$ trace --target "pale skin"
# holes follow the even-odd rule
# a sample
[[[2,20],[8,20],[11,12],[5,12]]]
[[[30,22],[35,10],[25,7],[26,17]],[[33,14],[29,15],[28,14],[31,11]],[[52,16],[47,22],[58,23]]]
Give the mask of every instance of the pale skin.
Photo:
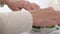
[[[8,5],[10,9],[11,8],[13,11],[17,11],[22,9],[23,8],[27,9],[25,10],[30,10],[28,11],[32,14],[33,18],[33,25],[38,26],[44,27],[47,26],[53,26],[57,24],[59,24],[60,20],[59,22],[60,18],[59,20],[60,16],[60,14],[59,16],[60,12],[56,12],[53,8],[49,7],[51,8],[39,9],[41,8],[37,5],[33,3],[27,2],[29,1],[21,0],[12,0],[14,1],[10,0],[3,0],[2,2]]]

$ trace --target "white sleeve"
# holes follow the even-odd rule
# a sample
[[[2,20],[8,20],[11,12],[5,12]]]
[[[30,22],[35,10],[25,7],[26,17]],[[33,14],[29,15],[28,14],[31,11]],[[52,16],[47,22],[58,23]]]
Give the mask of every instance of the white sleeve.
[[[28,11],[22,10],[23,11],[12,12],[8,14],[5,15],[5,14],[2,16],[3,20],[4,27],[3,32],[3,34],[18,34],[24,32],[30,32],[32,28],[32,25],[33,21],[32,16]]]

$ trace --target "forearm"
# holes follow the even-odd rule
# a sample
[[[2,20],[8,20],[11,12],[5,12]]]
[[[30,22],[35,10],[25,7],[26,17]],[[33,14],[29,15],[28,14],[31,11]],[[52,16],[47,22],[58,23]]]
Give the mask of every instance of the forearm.
[[[33,25],[40,26],[48,26],[51,25],[49,26],[53,25],[60,24],[60,12],[52,10],[47,9],[49,10],[43,10],[39,9],[41,10],[37,10],[34,12],[32,12],[33,20]]]

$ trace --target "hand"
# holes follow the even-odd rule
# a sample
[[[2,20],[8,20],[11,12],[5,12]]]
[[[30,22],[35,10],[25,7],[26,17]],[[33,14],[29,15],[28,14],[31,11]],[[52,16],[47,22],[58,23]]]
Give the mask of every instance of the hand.
[[[43,9],[35,10],[36,11],[31,12],[33,17],[33,21],[34,21],[33,25],[38,26],[44,27],[49,26],[56,26],[54,25],[59,24],[60,20],[59,17],[60,19],[60,14],[59,16],[60,12],[56,12],[53,8],[47,8]]]
[[[25,0],[21,1],[22,0],[19,1],[15,0],[11,1],[13,0],[9,0],[9,2],[7,1],[6,3],[11,9],[15,11],[20,10],[23,8],[25,8],[27,10],[32,10],[39,9],[39,6],[33,3],[27,2],[29,1],[23,1]]]

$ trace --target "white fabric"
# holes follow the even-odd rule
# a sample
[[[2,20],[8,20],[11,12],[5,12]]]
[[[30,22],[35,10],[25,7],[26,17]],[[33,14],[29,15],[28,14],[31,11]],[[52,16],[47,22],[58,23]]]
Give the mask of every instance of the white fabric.
[[[48,7],[53,7],[55,10],[60,11],[60,0],[48,0]]]
[[[49,34],[60,34],[60,30],[56,30],[51,33]]]
[[[32,15],[27,11],[23,10],[21,11],[13,12],[6,14],[0,14],[1,19],[2,17],[2,22],[0,18],[0,23],[2,23],[0,29],[1,32],[2,30],[2,34],[19,34],[23,32],[30,32],[32,28],[32,24],[33,22]]]

